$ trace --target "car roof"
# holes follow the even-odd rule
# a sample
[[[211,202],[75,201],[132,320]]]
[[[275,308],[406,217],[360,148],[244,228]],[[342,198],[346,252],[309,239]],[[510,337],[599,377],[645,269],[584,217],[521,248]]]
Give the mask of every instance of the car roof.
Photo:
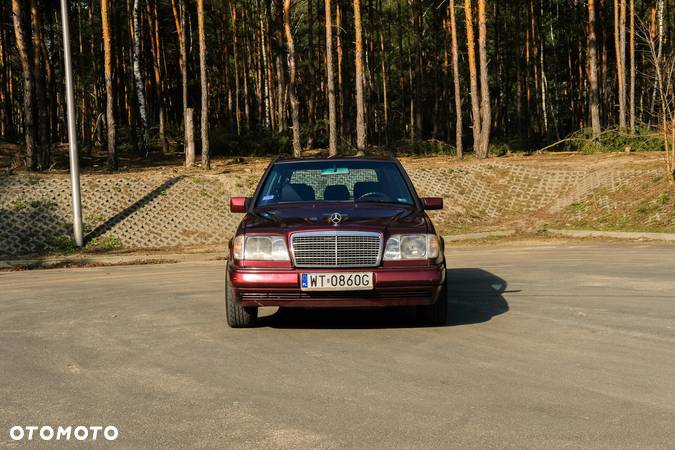
[[[273,162],[274,164],[281,163],[293,163],[316,162],[330,162],[363,161],[384,162],[388,161],[393,162],[397,161],[395,157],[391,156],[378,155],[360,156],[348,156],[340,155],[333,157],[308,157],[300,158],[284,155],[279,155]]]

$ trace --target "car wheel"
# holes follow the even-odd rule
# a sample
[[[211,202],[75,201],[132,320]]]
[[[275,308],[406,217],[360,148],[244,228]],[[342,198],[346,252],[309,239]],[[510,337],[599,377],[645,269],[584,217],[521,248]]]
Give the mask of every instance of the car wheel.
[[[233,328],[244,328],[253,327],[256,322],[258,314],[258,307],[244,307],[236,303],[234,300],[235,295],[229,280],[229,273],[226,274],[225,289],[226,314],[228,325]]]
[[[418,317],[428,324],[433,325],[443,325],[447,323],[448,308],[447,289],[444,284],[436,302],[430,305],[417,306]]]

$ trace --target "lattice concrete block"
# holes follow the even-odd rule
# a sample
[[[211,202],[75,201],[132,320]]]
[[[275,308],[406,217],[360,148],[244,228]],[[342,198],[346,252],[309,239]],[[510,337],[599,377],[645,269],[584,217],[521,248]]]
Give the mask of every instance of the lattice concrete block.
[[[225,244],[242,216],[229,213],[229,197],[252,194],[261,172],[250,171],[217,175],[185,176],[147,174],[82,176],[83,212],[89,239],[115,238],[128,248],[159,248],[179,246]],[[541,168],[502,161],[490,161],[458,167],[441,167],[410,169],[409,174],[420,196],[439,196],[445,198],[446,210],[430,213],[433,219],[444,225],[470,224],[486,220],[496,220],[509,214],[531,212],[546,208],[562,208],[591,194],[599,188],[617,190],[643,177],[657,174],[658,170],[637,170],[621,172]],[[56,239],[71,232],[71,202],[68,176],[62,175],[0,176],[0,256],[15,256],[43,252],[50,249]]]

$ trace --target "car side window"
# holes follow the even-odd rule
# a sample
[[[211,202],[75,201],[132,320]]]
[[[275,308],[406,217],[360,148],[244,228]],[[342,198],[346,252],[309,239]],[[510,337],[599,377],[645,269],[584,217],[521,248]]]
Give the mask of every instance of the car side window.
[[[268,182],[265,185],[260,193],[259,204],[264,205],[278,202],[280,194],[280,185],[281,173],[277,171],[271,171]]]

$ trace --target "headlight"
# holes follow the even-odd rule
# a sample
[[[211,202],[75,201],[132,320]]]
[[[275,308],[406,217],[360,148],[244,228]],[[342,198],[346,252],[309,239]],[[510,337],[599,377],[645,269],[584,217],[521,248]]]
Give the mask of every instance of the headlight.
[[[240,235],[234,238],[233,247],[233,258],[241,260],[256,260],[279,261],[290,261],[289,256],[284,238],[280,236],[261,236],[257,235],[249,236]]]
[[[388,239],[383,258],[385,260],[407,260],[434,259],[438,257],[440,248],[437,236],[432,234],[416,234],[414,235],[393,235]]]

